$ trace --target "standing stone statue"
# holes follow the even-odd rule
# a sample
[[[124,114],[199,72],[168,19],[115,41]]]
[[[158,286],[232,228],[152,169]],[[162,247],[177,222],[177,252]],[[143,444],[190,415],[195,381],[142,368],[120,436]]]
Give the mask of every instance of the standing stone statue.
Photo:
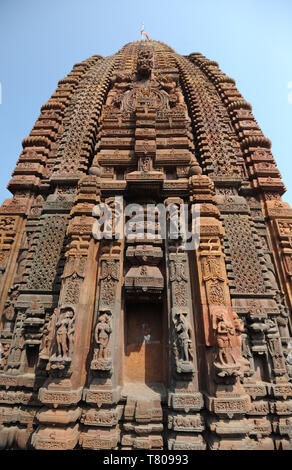
[[[98,351],[97,358],[99,358],[97,359],[106,358],[107,349],[109,341],[109,338],[112,331],[110,319],[110,317],[107,313],[103,313],[99,318],[95,330],[95,340],[98,346]]]
[[[73,325],[74,321],[74,311],[70,308],[64,308],[60,318],[56,324],[57,330],[56,336],[57,338],[57,348],[59,357],[68,357],[70,352],[72,352],[74,327]]]
[[[55,309],[49,321],[46,325],[44,330],[42,343],[40,352],[39,357],[42,359],[48,359],[50,355],[52,342],[53,337],[54,333],[56,318],[58,309]]]
[[[177,335],[178,353],[178,361],[189,362],[193,361],[192,342],[192,332],[191,327],[187,319],[187,314],[176,314],[177,320],[175,324],[175,330]]]

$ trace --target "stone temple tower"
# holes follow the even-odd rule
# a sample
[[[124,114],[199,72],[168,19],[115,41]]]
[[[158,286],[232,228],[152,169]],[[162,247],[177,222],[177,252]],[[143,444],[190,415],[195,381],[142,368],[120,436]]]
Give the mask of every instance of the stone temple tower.
[[[222,73],[217,64],[198,53],[182,56],[160,41],[137,41],[126,45],[114,55],[104,58],[97,55],[75,65],[67,77],[59,81],[56,91],[41,109],[41,113],[30,134],[23,142],[23,150],[8,186],[13,195],[0,207],[0,346],[0,448],[43,449],[292,449],[292,347],[289,322],[292,299],[292,208],[280,199],[285,190],[270,149],[272,144],[262,133],[247,103],[236,88],[234,80]],[[118,223],[110,224],[113,235],[100,239],[92,235],[98,221],[96,207],[107,207],[116,222],[129,218],[124,209],[130,204],[140,204],[134,225],[144,228],[148,204],[175,209],[200,207],[200,240],[195,249],[185,250],[180,237],[170,237],[170,211],[166,211],[166,237],[158,237],[159,211],[153,211],[147,221],[151,236],[117,237]]]

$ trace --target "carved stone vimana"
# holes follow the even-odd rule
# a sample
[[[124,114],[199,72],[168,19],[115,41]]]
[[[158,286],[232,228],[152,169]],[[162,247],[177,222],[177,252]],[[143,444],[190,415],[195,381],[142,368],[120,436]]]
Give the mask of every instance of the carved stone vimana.
[[[8,187],[14,196],[0,207],[0,287],[1,291],[0,434],[1,449],[168,449],[173,450],[292,449],[292,356],[289,326],[292,297],[292,208],[280,199],[285,189],[271,152],[271,143],[262,133],[251,112],[251,107],[236,89],[235,81],[220,71],[217,64],[198,53],[182,56],[160,41],[137,41],[126,45],[115,55],[103,58],[97,55],[75,65],[67,77],[59,81],[56,91],[41,109],[41,113],[30,134],[23,142],[23,149]],[[95,239],[92,234],[94,206],[105,201],[115,213],[115,196],[122,196],[124,203],[155,204],[200,204],[200,245],[195,251],[183,251],[177,239]],[[153,234],[158,222],[152,219]]]

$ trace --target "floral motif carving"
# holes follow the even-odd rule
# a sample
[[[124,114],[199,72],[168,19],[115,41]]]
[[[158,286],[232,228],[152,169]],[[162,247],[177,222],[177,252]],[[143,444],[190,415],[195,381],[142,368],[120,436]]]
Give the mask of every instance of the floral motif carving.
[[[101,265],[101,272],[100,277],[101,283],[100,304],[100,308],[106,308],[113,307],[115,299],[115,294],[116,284],[119,278],[119,262],[112,260],[108,259],[106,260],[102,260]]]

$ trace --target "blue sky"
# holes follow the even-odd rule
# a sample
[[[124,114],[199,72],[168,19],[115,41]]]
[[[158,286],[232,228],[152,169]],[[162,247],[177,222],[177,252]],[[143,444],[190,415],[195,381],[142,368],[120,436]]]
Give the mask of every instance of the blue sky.
[[[128,42],[139,39],[141,22],[145,22],[145,29],[151,38],[165,42],[182,54],[201,52],[210,59],[217,61],[224,72],[235,79],[240,92],[253,106],[253,112],[265,135],[273,141],[272,150],[288,190],[283,199],[292,204],[292,166],[290,154],[292,147],[292,29],[291,25],[292,11],[292,0],[286,0],[109,0],[0,0],[0,80],[2,87],[2,103],[0,107],[0,204],[11,194],[5,189],[21,150],[21,140],[29,134],[39,114],[41,105],[46,102],[55,89],[59,80],[70,72],[74,63],[84,60],[94,54],[111,55]],[[291,93],[291,105],[287,100]]]

